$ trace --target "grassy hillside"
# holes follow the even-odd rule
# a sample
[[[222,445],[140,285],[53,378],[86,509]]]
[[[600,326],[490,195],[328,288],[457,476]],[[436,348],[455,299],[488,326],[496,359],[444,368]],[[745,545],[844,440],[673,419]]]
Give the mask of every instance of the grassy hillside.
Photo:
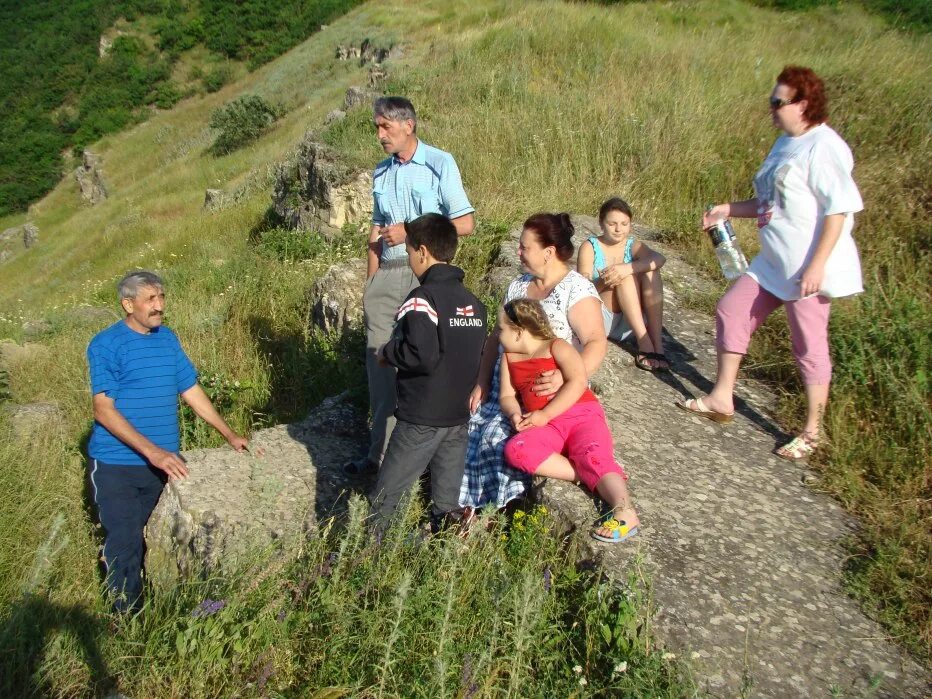
[[[92,209],[80,205],[75,182],[66,179],[33,208],[41,242],[0,267],[0,337],[23,338],[22,322],[42,318],[51,326],[40,340],[52,350],[14,365],[8,380],[14,401],[58,400],[66,414],[65,428],[18,443],[0,417],[0,488],[27,496],[0,500],[0,603],[15,601],[24,590],[37,590],[77,616],[96,611],[95,541],[81,502],[82,459],[79,446],[91,423],[83,348],[103,322],[81,314],[81,305],[114,307],[113,282],[131,266],[162,271],[169,285],[168,318],[204,376],[213,381],[239,429],[298,417],[319,399],[343,387],[362,385],[360,356],[306,330],[307,292],[314,278],[334,260],[363,254],[359,237],[297,263],[252,245],[249,235],[263,226],[274,163],[341,101],[345,87],[365,81],[361,67],[332,60],[336,43],[404,43],[404,57],[391,67],[391,90],[409,95],[420,110],[424,140],[455,152],[481,224],[460,255],[476,285],[502,232],[538,209],[592,212],[607,195],[623,194],[643,221],[656,226],[710,269],[714,259],[694,227],[705,202],[749,196],[751,177],[774,139],[765,103],[774,77],[786,62],[809,64],[826,77],[831,93],[831,122],[851,144],[866,205],[855,232],[865,260],[868,294],[835,305],[832,329],[837,374],[828,421],[831,443],[822,463],[826,484],[867,526],[852,546],[852,587],[904,643],[927,654],[932,640],[928,598],[930,496],[924,455],[930,452],[928,385],[930,308],[929,285],[930,97],[922,78],[932,66],[929,37],[899,33],[855,7],[842,7],[802,13],[769,11],[739,2],[638,3],[612,7],[551,2],[392,2],[366,4],[283,56],[215,93],[190,98],[127,131],[98,142],[112,198]],[[205,152],[214,137],[206,125],[213,110],[241,94],[256,94],[284,105],[288,113],[251,147],[217,159]],[[784,322],[775,318],[756,341],[748,370],[787,387],[786,424],[792,428],[801,415]],[[37,668],[47,693],[75,693],[89,681],[81,650],[67,633],[49,630],[51,652]],[[364,109],[324,134],[351,161],[368,167],[381,155]],[[189,692],[178,656],[172,656],[179,679],[142,677],[135,697]],[[242,202],[213,215],[202,210],[204,188],[243,189]],[[138,629],[110,644],[100,631],[105,656],[119,665],[129,642],[171,643]],[[187,446],[211,444],[214,437],[187,429]],[[160,619],[183,618],[183,603],[171,602]],[[226,679],[211,676],[215,692],[224,693]],[[252,648],[243,663],[259,662],[260,649]],[[751,248],[751,229],[740,229]],[[135,663],[117,671],[140,671]]]

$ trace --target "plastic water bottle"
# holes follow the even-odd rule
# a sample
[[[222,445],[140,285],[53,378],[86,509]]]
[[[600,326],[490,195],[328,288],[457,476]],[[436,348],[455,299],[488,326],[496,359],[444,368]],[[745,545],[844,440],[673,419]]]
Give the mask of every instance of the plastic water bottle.
[[[722,219],[706,229],[715,247],[715,252],[725,278],[730,281],[734,281],[747,271],[748,265],[746,258],[741,250],[731,223],[728,219]]]

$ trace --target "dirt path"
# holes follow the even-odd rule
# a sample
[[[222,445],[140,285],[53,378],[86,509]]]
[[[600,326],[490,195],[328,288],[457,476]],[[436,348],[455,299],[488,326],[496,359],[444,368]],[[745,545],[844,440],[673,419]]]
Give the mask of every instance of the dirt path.
[[[623,462],[629,467],[632,489],[643,522],[642,532],[631,545],[592,544],[610,570],[624,576],[635,554],[643,555],[652,579],[656,629],[665,644],[692,656],[699,677],[715,697],[751,696],[782,697],[858,696],[919,697],[930,695],[929,675],[887,640],[881,627],[866,618],[840,585],[844,554],[841,541],[856,525],[832,498],[802,483],[808,468],[778,459],[770,453],[781,433],[769,416],[774,397],[741,379],[738,394],[744,401],[734,422],[724,426],[681,412],[673,403],[681,394],[703,395],[714,381],[713,319],[683,307],[683,284],[701,285],[694,272],[670,252],[665,277],[669,278],[666,325],[673,340],[667,350],[674,363],[674,373],[665,377],[638,370],[625,350],[613,345],[596,381]],[[594,512],[589,497],[572,485],[547,483],[541,497],[562,516],[585,528]]]

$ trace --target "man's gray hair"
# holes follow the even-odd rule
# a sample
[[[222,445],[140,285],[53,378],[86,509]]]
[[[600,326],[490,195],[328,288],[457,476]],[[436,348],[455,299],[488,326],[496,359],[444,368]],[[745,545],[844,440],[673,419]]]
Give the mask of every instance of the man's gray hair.
[[[389,96],[376,99],[373,106],[374,117],[383,117],[392,121],[402,122],[408,120],[412,120],[416,132],[417,121],[416,114],[413,104],[407,98],[396,96]]]
[[[151,272],[143,270],[137,270],[128,273],[119,281],[117,286],[120,300],[127,299],[135,299],[141,288],[150,287],[165,288],[162,279],[157,275]]]

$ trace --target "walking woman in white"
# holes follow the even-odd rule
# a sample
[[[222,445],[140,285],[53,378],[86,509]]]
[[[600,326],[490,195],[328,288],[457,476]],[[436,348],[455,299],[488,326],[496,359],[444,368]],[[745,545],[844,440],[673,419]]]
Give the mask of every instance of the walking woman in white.
[[[808,404],[806,423],[800,434],[774,452],[784,459],[799,460],[808,457],[818,445],[822,418],[828,397],[831,372],[828,337],[828,324],[831,299],[863,292],[859,255],[852,236],[853,214],[863,209],[862,199],[852,178],[853,158],[847,143],[826,123],[827,109],[823,81],[809,68],[787,65],[778,77],[770,98],[770,110],[774,125],[783,130],[754,179],[755,199],[715,205],[703,216],[703,228],[727,217],[757,218],[761,248],[748,270],[719,301],[717,315],[718,376],[713,390],[707,396],[676,403],[684,410],[722,423],[730,420],[734,410],[733,393],[739,366],[752,334],[779,305],[785,306],[791,334],[793,354],[803,379]]]

